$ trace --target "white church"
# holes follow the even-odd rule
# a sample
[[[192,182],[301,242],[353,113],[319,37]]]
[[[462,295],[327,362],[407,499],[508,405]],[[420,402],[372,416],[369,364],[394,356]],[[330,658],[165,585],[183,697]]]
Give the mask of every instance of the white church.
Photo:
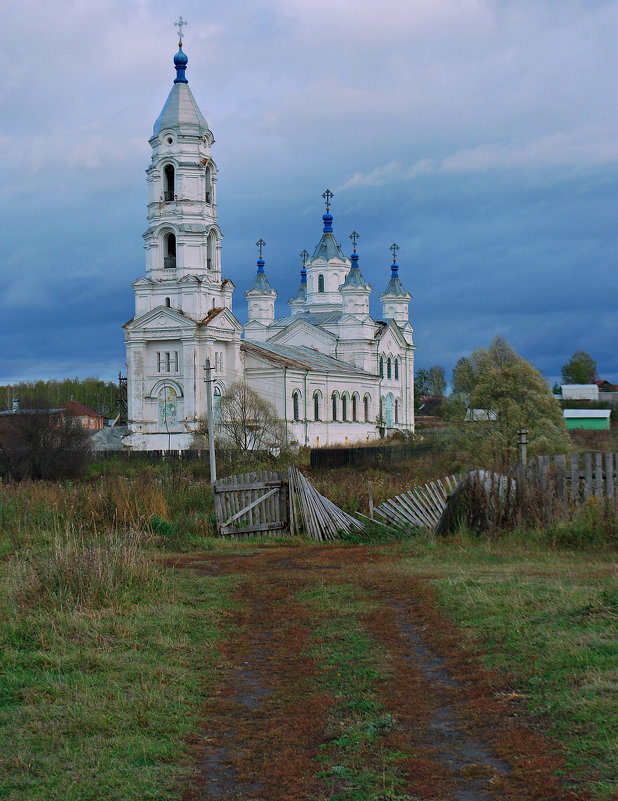
[[[233,281],[222,276],[221,231],[217,222],[217,168],[210,153],[214,138],[190,90],[185,74],[188,60],[180,42],[174,61],[176,78],[150,138],[152,157],[147,172],[148,198],[145,275],[134,282],[135,316],[124,325],[126,347],[129,432],[123,443],[134,450],[189,449],[196,446],[196,432],[206,418],[205,359],[214,367],[214,406],[233,382],[244,381],[275,406],[280,417],[286,421],[290,443],[308,447],[367,442],[396,431],[414,432],[413,372],[414,362],[413,329],[409,321],[410,293],[405,290],[398,275],[395,244],[390,280],[380,296],[383,320],[373,320],[368,309],[372,288],[363,277],[356,248],[357,233],[352,233],[353,253],[347,258],[334,234],[329,189],[324,194],[326,205],[321,235],[312,255],[304,251],[298,291],[289,302],[289,315],[277,318],[274,312],[277,293],[267,278],[260,239],[256,274],[246,292],[248,320],[244,327],[232,312]]]

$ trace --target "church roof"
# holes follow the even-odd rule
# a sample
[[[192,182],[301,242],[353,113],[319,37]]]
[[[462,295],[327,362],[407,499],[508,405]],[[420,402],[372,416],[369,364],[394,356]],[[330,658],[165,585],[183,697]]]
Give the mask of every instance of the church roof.
[[[264,272],[257,272],[253,281],[253,282],[248,291],[249,292],[255,291],[260,292],[267,294],[272,294],[274,291],[269,282]]]
[[[358,287],[366,289],[370,288],[369,284],[365,280],[359,268],[357,267],[352,267],[349,272],[344,282],[340,288],[347,287]]]
[[[294,346],[276,345],[269,342],[256,342],[245,340],[240,347],[272,361],[278,361],[284,365],[323,372],[329,372],[346,373],[350,375],[360,375],[364,376],[371,375],[362,369],[324,354],[305,346]]]
[[[272,324],[273,328],[284,327],[300,319],[304,320],[312,325],[319,326],[337,323],[342,318],[342,312],[339,310],[326,312],[307,312],[295,315],[291,315],[275,320]]]
[[[307,297],[307,287],[306,283],[301,282],[297,291],[295,295],[287,302],[290,303],[296,301],[306,301]],[[298,317],[298,315],[295,316]]]
[[[392,275],[390,280],[383,294],[389,294],[397,296],[406,296],[410,294],[405,290],[401,281],[397,275]]]
[[[210,133],[209,127],[198,106],[187,83],[175,83],[172,88],[160,114],[154,125],[153,135],[158,135],[161,130],[179,128],[192,128],[200,134]]]
[[[340,246],[337,242],[332,232],[324,232],[315,249],[313,255],[312,259],[323,259],[327,261],[333,258],[346,259]]]

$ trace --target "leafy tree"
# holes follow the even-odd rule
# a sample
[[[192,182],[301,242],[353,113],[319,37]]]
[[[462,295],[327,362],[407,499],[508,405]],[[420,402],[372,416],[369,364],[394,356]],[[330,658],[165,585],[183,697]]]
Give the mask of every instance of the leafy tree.
[[[283,448],[286,442],[286,426],[277,414],[275,407],[244,382],[238,382],[231,385],[219,403],[218,421],[220,430],[232,447],[239,451],[270,450],[277,448]]]
[[[521,428],[528,429],[529,454],[549,454],[569,451],[570,443],[560,406],[542,375],[501,337],[496,337],[488,349],[478,349],[469,356],[459,360],[454,371],[453,384],[459,391],[468,394],[470,408],[486,411],[488,418],[495,415],[496,419],[485,423],[466,423],[464,429],[468,438],[468,451],[484,460],[505,465],[515,463],[519,457],[517,446],[517,431]]]
[[[597,377],[597,364],[587,352],[579,350],[575,352],[567,363],[561,368],[562,381],[566,384],[586,384],[591,382]]]
[[[416,371],[414,381],[414,390],[416,399],[423,395],[431,395],[430,386],[430,380],[429,371],[423,368]]]
[[[429,368],[429,383],[432,395],[443,396],[446,390],[446,381],[444,368],[439,365],[434,365]]]

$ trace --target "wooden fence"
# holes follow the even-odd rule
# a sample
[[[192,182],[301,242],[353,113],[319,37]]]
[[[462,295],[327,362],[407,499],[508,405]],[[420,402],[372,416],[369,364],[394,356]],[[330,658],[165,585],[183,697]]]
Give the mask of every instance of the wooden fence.
[[[551,479],[556,492],[561,500],[576,503],[584,501],[591,497],[606,498],[611,500],[618,499],[618,452],[588,452],[581,454],[557,455],[552,457],[540,456],[530,460],[526,473],[528,480],[535,480],[542,486]],[[520,465],[519,471],[520,475],[522,470]]]
[[[219,535],[235,536],[247,534],[266,534],[274,531],[289,532],[289,509],[287,473],[272,471],[260,471],[230,476],[214,483],[214,503]]]
[[[310,449],[310,464],[312,468],[321,468],[325,469],[348,466],[374,466],[385,463],[396,463],[408,460],[428,451],[433,447],[433,442],[425,441],[411,444],[372,446],[329,448]]]

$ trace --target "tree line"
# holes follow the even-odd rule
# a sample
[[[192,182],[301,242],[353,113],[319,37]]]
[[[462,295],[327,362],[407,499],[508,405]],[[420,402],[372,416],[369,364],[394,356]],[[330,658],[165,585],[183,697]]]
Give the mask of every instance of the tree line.
[[[123,410],[123,403],[126,398],[126,389],[117,382],[103,380],[93,377],[82,379],[75,378],[59,380],[51,379],[5,385],[0,385],[0,409],[6,410],[12,408],[13,398],[19,398],[21,409],[39,407],[42,403],[57,408],[71,400],[85,404],[106,417],[113,418]]]

